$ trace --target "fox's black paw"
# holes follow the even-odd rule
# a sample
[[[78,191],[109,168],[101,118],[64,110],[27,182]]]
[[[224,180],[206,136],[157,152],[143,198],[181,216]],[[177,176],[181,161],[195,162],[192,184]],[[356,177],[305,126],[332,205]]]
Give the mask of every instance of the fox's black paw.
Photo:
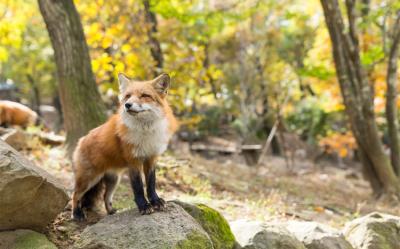
[[[107,211],[108,216],[109,215],[112,215],[116,213],[117,211],[117,209],[113,208]]]
[[[147,202],[147,204],[146,202],[143,206],[139,207],[139,212],[143,215],[148,215],[154,212],[154,210],[151,205],[151,204]]]
[[[86,216],[83,210],[81,209],[83,208],[75,208],[72,213],[72,219],[76,221],[84,221],[86,218]]]
[[[116,213],[117,211],[117,209],[113,208],[112,204],[113,203],[109,202],[107,203],[106,203],[105,207],[108,215],[112,215]]]
[[[160,211],[164,210],[166,206],[166,202],[161,198],[156,198],[158,199],[151,200],[151,204],[152,206],[155,210]]]

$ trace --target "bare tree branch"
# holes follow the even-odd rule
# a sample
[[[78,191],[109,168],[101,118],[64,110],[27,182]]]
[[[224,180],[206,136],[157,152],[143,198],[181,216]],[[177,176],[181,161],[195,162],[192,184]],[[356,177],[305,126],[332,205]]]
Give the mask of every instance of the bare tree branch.
[[[400,9],[397,13],[396,21],[393,28],[394,34],[392,42],[389,53],[386,82],[387,84],[386,109],[386,115],[388,126],[388,130],[390,142],[391,160],[392,165],[397,175],[400,175],[400,150],[399,125],[397,113],[397,72],[398,70],[397,65],[399,49],[400,37]]]

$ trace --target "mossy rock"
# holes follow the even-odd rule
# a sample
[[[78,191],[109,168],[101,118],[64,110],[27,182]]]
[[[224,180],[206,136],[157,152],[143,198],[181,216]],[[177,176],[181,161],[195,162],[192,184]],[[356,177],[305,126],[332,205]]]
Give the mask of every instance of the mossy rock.
[[[130,210],[107,216],[96,224],[86,227],[79,238],[72,248],[79,249],[139,249],[152,249],[156,248],[169,249],[213,249],[212,242],[208,235],[197,221],[191,216],[180,206],[174,203],[168,203],[167,209],[161,212],[156,212],[149,215],[141,215],[137,209]]]
[[[213,243],[214,249],[231,249],[235,247],[235,238],[232,232],[228,223],[222,215],[217,211],[203,204],[189,204],[177,200],[172,201],[185,209],[203,228],[207,232],[211,239]]]
[[[365,249],[399,249],[400,241],[400,217],[395,216],[376,212],[367,215],[356,219],[347,223],[344,229],[344,234],[348,240],[353,246],[354,248]]]
[[[15,249],[57,249],[57,247],[47,239],[45,235],[29,230],[16,230],[13,231],[0,232],[0,248]]]

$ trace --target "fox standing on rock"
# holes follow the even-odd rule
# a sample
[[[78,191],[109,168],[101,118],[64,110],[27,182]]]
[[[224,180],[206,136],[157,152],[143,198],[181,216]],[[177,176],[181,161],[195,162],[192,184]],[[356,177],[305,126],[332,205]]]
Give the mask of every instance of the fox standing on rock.
[[[128,170],[135,201],[141,214],[149,214],[156,210],[164,209],[165,201],[158,196],[155,189],[156,181],[155,166],[156,158],[164,152],[172,135],[177,129],[177,122],[166,99],[170,83],[170,77],[165,73],[150,81],[135,81],[120,73],[118,77],[120,90],[120,108],[119,113],[114,115],[104,124],[90,131],[86,136],[81,138],[75,151],[73,157],[75,176],[75,187],[72,199],[72,217],[77,220],[86,219],[82,208],[90,208],[92,204],[91,199],[98,190],[105,186],[104,197],[105,206],[108,214],[112,214],[116,211],[112,206],[112,197],[123,171]],[[147,200],[145,196],[142,178],[142,172],[144,173],[146,184]]]

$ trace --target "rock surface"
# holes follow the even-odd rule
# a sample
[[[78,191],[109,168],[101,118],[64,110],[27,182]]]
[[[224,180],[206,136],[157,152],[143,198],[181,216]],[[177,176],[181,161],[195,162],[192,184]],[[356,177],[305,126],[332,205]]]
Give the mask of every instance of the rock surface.
[[[282,225],[276,224],[264,224],[260,222],[248,221],[243,220],[240,220],[230,223],[232,231],[241,247],[247,249],[266,249],[264,248],[273,249],[305,249],[304,245]]]
[[[347,223],[344,230],[344,234],[353,246],[357,249],[400,249],[400,217],[375,212]]]
[[[179,201],[173,201],[177,204],[184,208],[203,228],[207,232],[211,239],[213,243],[214,249],[230,249],[234,247],[235,243],[235,238],[232,232],[228,223],[222,215],[217,211],[203,204],[190,204]]]
[[[305,245],[307,249],[354,249],[351,245],[344,237],[340,232],[335,229],[325,225],[318,223],[314,222],[296,221],[290,221],[286,223],[286,227],[289,231],[295,235],[297,239],[301,241]]]
[[[3,140],[12,147],[17,150],[19,150],[24,149],[28,147],[27,141],[32,138],[25,132],[19,129],[5,129],[6,133],[1,136],[2,141]]]
[[[57,249],[57,247],[47,239],[45,235],[29,230],[16,230],[13,231],[0,232],[0,248],[9,249]]]
[[[34,165],[3,141],[0,140],[0,231],[4,230],[19,229],[29,229],[41,231],[63,210],[69,199],[64,189],[57,183],[56,179],[43,170]]]
[[[171,249],[178,248],[182,249],[187,248],[197,248],[212,249],[213,247],[210,237],[198,223],[181,207],[174,203],[167,203],[167,211],[157,212],[150,215],[140,215],[137,209],[122,212],[106,217],[99,222],[91,226],[87,227],[81,235],[80,239],[75,243],[74,248],[85,249],[94,248],[99,249],[103,248],[112,249],[137,249],[160,248]]]

